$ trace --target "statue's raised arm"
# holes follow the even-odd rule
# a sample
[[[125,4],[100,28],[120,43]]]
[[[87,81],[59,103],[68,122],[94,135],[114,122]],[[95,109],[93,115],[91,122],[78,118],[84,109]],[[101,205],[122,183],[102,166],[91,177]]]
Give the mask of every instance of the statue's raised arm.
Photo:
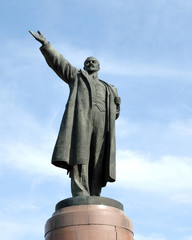
[[[78,69],[72,66],[63,56],[63,55],[58,52],[46,39],[43,34],[39,31],[36,33],[32,31],[29,31],[29,32],[36,40],[42,44],[42,45],[40,48],[40,50],[45,58],[46,61],[49,66],[55,71],[58,76],[68,84],[72,82],[78,71]]]
[[[44,45],[48,42],[47,41],[43,34],[39,31],[36,32],[39,34],[34,33],[33,31],[29,31],[32,36],[43,45]]]

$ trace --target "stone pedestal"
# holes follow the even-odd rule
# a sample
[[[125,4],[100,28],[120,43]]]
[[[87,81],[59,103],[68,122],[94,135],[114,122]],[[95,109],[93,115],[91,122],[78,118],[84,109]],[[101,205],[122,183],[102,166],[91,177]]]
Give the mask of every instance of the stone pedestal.
[[[114,200],[108,198],[96,197],[76,197],[64,200],[60,202],[56,205],[56,210],[52,217],[48,220],[45,226],[45,240],[133,240],[133,229],[132,224],[129,218],[127,218],[123,211],[123,207],[122,204]]]

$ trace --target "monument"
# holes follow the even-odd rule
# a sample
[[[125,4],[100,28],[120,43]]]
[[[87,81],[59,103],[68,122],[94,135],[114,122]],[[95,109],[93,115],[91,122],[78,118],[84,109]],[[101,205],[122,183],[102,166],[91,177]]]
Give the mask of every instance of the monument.
[[[56,206],[56,210],[52,217],[47,221],[45,229],[45,236],[46,240],[85,240],[91,238],[98,240],[113,240],[133,239],[133,233],[131,221],[124,214],[122,204],[112,199],[100,197],[102,187],[106,186],[107,182],[114,182],[116,179],[116,160],[115,131],[115,122],[120,113],[120,98],[117,93],[117,89],[113,85],[109,84],[98,78],[98,72],[100,69],[99,61],[93,56],[87,58],[84,63],[84,70],[80,70],[71,65],[61,54],[57,52],[51,44],[46,39],[40,31],[36,33],[30,31],[33,37],[42,44],[40,49],[47,63],[64,82],[68,84],[70,92],[52,157],[52,165],[66,169],[71,179],[71,186],[72,198],[66,199],[60,202]]]

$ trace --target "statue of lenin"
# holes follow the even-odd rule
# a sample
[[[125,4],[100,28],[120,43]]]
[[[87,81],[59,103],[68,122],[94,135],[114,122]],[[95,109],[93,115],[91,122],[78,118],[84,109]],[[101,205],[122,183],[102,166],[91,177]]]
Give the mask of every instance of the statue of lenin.
[[[98,78],[98,72],[100,69],[99,61],[94,57],[88,57],[84,63],[84,70],[79,70],[73,66],[60,54],[59,54],[40,32],[36,33],[30,31],[33,37],[42,44],[40,49],[47,63],[56,73],[62,80],[68,84],[70,91],[69,96],[61,124],[58,136],[52,156],[52,162],[55,166],[63,168],[67,170],[71,179],[71,190],[73,197],[78,196],[100,196],[102,187],[106,186],[107,182],[114,182],[116,178],[116,160],[115,131],[115,121],[118,117],[120,112],[120,98],[118,97],[117,90],[114,86],[103,81]]]

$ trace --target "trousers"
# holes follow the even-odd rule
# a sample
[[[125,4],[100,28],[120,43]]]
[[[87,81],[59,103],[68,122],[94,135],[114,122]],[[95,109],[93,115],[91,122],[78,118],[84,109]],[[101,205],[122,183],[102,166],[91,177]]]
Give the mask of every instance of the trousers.
[[[73,197],[78,196],[100,196],[102,185],[102,180],[104,172],[104,158],[105,146],[106,140],[105,142],[106,130],[106,111],[100,111],[97,106],[94,106],[92,112],[92,127],[90,135],[90,147],[89,160],[86,164],[73,166],[71,173],[71,189]]]

